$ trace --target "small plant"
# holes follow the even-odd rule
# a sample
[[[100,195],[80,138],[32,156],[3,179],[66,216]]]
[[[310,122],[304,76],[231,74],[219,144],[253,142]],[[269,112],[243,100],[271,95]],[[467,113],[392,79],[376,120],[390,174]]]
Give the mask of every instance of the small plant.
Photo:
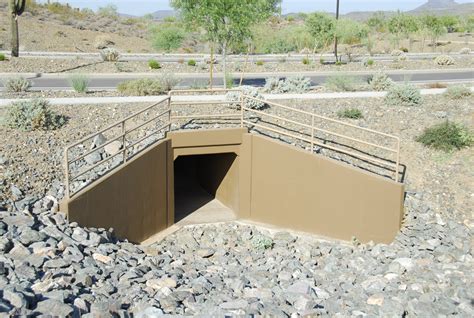
[[[245,99],[246,106],[252,109],[259,110],[266,108],[266,103],[264,102],[265,98],[259,92],[257,88],[250,86],[240,86],[242,93],[235,91],[228,92],[226,95],[226,101],[236,101],[240,102],[241,100],[242,94],[246,96],[252,97],[258,100],[252,99]],[[240,107],[240,103],[230,104],[231,107],[236,108]]]
[[[442,83],[436,82],[434,83],[432,83],[428,84],[428,87],[432,89],[437,89],[446,88],[447,86],[447,85]]]
[[[409,52],[408,48],[404,47],[401,47],[399,50],[405,53],[408,53]]]
[[[266,92],[278,94],[285,93],[303,93],[309,91],[311,87],[311,79],[301,76],[297,76],[295,77],[289,77],[285,80],[281,80],[277,77],[267,78],[263,91]]]
[[[455,64],[455,60],[451,56],[445,55],[441,55],[435,58],[435,64],[442,66],[453,65]]]
[[[20,92],[25,92],[30,88],[31,84],[28,80],[23,77],[13,77],[8,79],[4,82],[4,86],[7,92],[15,92],[17,93]]]
[[[447,152],[461,149],[465,147],[470,147],[474,141],[474,135],[465,127],[463,125],[448,121],[445,122],[426,129],[423,134],[415,140],[428,147]]]
[[[197,62],[195,60],[191,59],[189,59],[187,64],[189,65],[187,66],[191,66],[193,67],[197,65]]]
[[[471,49],[467,47],[463,48],[458,52],[461,54],[469,54],[471,53]]]
[[[356,79],[356,78],[343,74],[338,74],[336,75],[330,76],[326,81],[325,86],[331,90],[334,91],[338,92],[343,91],[355,91],[358,83]]]
[[[363,114],[362,113],[359,109],[353,108],[349,109],[342,110],[337,113],[338,117],[342,118],[353,119],[359,119],[363,118]]]
[[[79,74],[73,74],[69,79],[70,84],[75,91],[79,93],[83,93],[87,92],[89,84],[89,80],[85,75]]]
[[[385,98],[385,103],[390,106],[419,106],[422,102],[422,97],[419,89],[411,84],[406,83],[402,84],[393,85],[389,90]]]
[[[117,86],[117,90],[121,93],[128,95],[142,96],[153,95],[159,95],[164,93],[165,91],[162,85],[160,80],[154,79],[145,78],[136,80],[122,82]]]
[[[204,61],[199,61],[197,65],[200,70],[207,70],[208,68],[208,64]]]
[[[232,74],[230,73],[226,73],[225,76],[226,87],[229,88],[229,89],[234,87],[234,79]]]
[[[269,249],[273,247],[273,240],[269,237],[262,235],[256,235],[251,239],[251,243],[254,248],[261,251]]]
[[[374,60],[372,59],[367,59],[365,63],[366,66],[373,66],[374,64]]]
[[[161,64],[157,61],[153,59],[152,59],[148,61],[148,65],[150,69],[159,69],[161,68]]]
[[[0,61],[5,61],[6,59],[6,58],[5,54],[1,53],[0,54]]]
[[[343,62],[341,61],[336,61],[335,64],[337,66],[342,66],[343,64]]]
[[[116,49],[112,48],[106,48],[102,50],[101,50],[100,54],[103,61],[110,62],[116,62],[119,60],[120,56],[120,54]]]
[[[36,99],[32,100],[23,101],[12,103],[7,109],[4,120],[7,126],[14,129],[19,129],[25,131],[30,131],[39,129],[44,130],[53,130],[62,127],[66,122],[66,118],[51,111],[49,107],[49,102],[43,99]]]
[[[390,78],[384,73],[380,72],[375,74],[369,82],[370,85],[373,90],[378,91],[384,91],[389,89],[394,83],[391,78]]]
[[[264,62],[260,60],[259,59],[256,63],[257,66],[263,66],[264,64]]]
[[[449,86],[446,90],[444,94],[447,97],[451,99],[461,99],[466,97],[470,97],[472,94],[472,92],[470,88],[462,85],[455,85],[453,86]]]
[[[401,50],[394,50],[391,52],[391,56],[394,57],[398,57],[404,55],[404,52]]]
[[[185,62],[186,61],[182,58],[178,59],[177,63],[178,61],[178,64],[184,64]]]
[[[324,65],[326,63],[325,59],[321,57],[319,61],[321,65]]]
[[[302,59],[302,63],[305,65],[309,65],[310,63],[310,59],[306,57]]]

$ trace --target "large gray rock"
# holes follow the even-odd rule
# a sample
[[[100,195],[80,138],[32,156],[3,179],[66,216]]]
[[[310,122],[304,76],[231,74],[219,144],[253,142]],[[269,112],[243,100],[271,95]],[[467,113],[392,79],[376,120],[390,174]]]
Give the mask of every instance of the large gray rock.
[[[54,299],[47,299],[37,303],[37,307],[36,307],[35,311],[42,314],[55,316],[60,317],[66,317],[70,315],[74,312],[74,308],[73,307],[62,302]]]

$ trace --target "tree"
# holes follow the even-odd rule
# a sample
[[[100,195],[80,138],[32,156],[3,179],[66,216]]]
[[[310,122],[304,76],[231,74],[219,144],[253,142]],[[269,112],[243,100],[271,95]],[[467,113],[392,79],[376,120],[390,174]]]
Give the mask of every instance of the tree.
[[[440,18],[436,16],[432,15],[425,15],[427,16],[423,16],[421,21],[423,26],[426,30],[431,39],[431,43],[433,51],[436,49],[437,43],[438,40],[440,36],[446,33],[447,31]]]
[[[454,32],[456,28],[460,23],[459,18],[455,16],[446,15],[441,17],[440,16],[441,22],[445,28],[446,28],[448,33],[450,33]]]
[[[205,30],[209,41],[219,46],[223,56],[223,60],[224,76],[227,71],[227,53],[230,45],[244,41],[251,37],[251,26],[266,19],[279,11],[279,4],[282,0],[171,0],[170,2],[173,7],[178,10],[185,21],[191,26],[197,26]],[[224,80],[224,87],[227,87],[225,79]]]
[[[152,37],[152,46],[158,50],[162,50],[166,52],[170,52],[177,49],[181,47],[182,43],[186,36],[184,30],[176,25],[170,24],[164,24],[159,27],[154,27],[151,29]]]
[[[389,32],[395,36],[396,44],[398,47],[400,44],[400,38],[408,38],[410,41],[410,49],[412,46],[413,41],[411,35],[417,32],[419,28],[416,18],[413,16],[402,13],[400,11],[390,19],[388,23],[388,28]]]
[[[378,11],[373,14],[366,22],[369,28],[374,31],[380,33],[385,32],[387,24],[386,21],[387,19],[384,12]]]
[[[19,38],[18,21],[18,17],[24,12],[26,4],[26,0],[9,0],[9,10],[11,22],[11,35],[12,33],[11,42],[11,53],[12,57],[19,57]]]
[[[362,24],[351,19],[341,19],[337,21],[335,32],[335,36],[338,42],[345,45],[345,51],[350,61],[352,58],[352,45],[360,43],[366,38],[368,34],[368,30],[366,26]]]
[[[305,22],[306,28],[311,35],[314,39],[316,44],[315,47],[321,46],[324,50],[328,45],[335,37],[335,27],[336,23],[335,19],[327,14],[318,12],[309,15]]]

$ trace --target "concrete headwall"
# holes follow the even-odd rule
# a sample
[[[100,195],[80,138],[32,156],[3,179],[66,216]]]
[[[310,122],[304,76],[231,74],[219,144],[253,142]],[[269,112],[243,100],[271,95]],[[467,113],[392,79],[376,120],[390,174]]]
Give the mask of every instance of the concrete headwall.
[[[304,151],[269,138],[247,133],[245,129],[220,129],[204,131],[185,131],[170,133],[166,140],[154,146],[110,175],[88,187],[66,203],[69,219],[85,226],[114,228],[118,236],[139,243],[174,223],[174,160],[180,156],[198,156],[194,163],[198,168],[196,177],[204,188],[236,213],[240,218],[345,240],[355,237],[361,241],[391,242],[399,230],[403,215],[403,185],[333,160]],[[202,156],[207,154],[221,154],[218,156]]]
[[[304,151],[264,137],[252,135],[251,142],[251,202],[250,219],[256,221],[294,229],[349,241],[354,236],[361,241],[391,242],[399,230],[403,214],[403,185],[321,156],[316,156]]]

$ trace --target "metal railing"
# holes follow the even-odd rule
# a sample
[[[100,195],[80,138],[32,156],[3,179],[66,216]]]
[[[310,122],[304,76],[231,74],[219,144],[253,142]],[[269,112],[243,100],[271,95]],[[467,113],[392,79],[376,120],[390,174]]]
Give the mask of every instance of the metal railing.
[[[315,146],[347,155],[364,161],[388,167],[394,171],[395,175],[394,180],[399,182],[400,162],[400,139],[395,136],[312,113],[310,112],[245,95],[238,89],[217,89],[213,90],[188,90],[170,91],[168,96],[161,101],[145,108],[113,124],[70,145],[65,150],[66,194],[69,199],[89,183],[85,183],[78,189],[71,190],[71,183],[77,180],[120,155],[122,159],[94,180],[89,180],[90,183],[102,177],[107,173],[125,163],[133,156],[166,137],[166,133],[172,130],[178,130],[182,128],[177,122],[184,121],[206,119],[233,119],[239,127],[247,127],[254,133],[257,128],[275,133],[279,136],[286,136],[310,145],[309,152],[314,153]],[[333,131],[316,125],[316,120],[337,125],[341,127],[375,135],[394,142],[395,147],[388,147]],[[220,113],[181,115],[173,113],[175,107],[188,105],[213,105],[232,106],[236,108],[236,112],[224,114]],[[342,139],[356,144],[368,146],[395,155],[395,160],[385,159],[356,150],[349,150],[338,142],[317,136],[317,132],[327,136]],[[121,143],[120,150],[114,154],[110,154],[79,172],[71,174],[71,166],[78,163],[84,164],[86,157],[100,151],[105,151],[105,147],[117,141]],[[291,118],[252,108],[248,105],[249,101],[263,103],[271,108],[293,112],[309,117],[310,124]],[[78,147],[82,149],[87,141],[92,141],[98,136],[107,132],[111,132],[119,127],[119,133],[98,146],[92,145],[89,150],[74,157],[72,153]],[[153,130],[146,130],[144,135],[134,140],[130,138],[132,133],[157,121],[161,124]],[[302,129],[297,131],[293,129],[262,120],[262,118],[268,118],[296,126]],[[235,92],[241,93],[239,100],[230,101],[223,98],[222,93]],[[146,114],[146,120],[128,129],[127,123],[137,121],[139,116]],[[202,93],[207,95],[216,93],[221,95],[214,98],[207,97],[193,100],[194,95]],[[142,149],[135,149],[136,145],[145,142]],[[158,107],[159,111],[153,112],[154,108]],[[154,136],[157,138],[144,142]],[[174,98],[179,94],[182,98]],[[147,115],[151,111],[153,115]]]
[[[91,134],[68,146],[65,150],[65,163],[66,193],[67,197],[71,197],[81,189],[75,191],[71,191],[71,182],[72,182],[119,156],[121,156],[121,160],[118,166],[124,163],[139,152],[147,148],[148,145],[144,145],[143,149],[135,148],[141,143],[161,133],[163,134],[163,138],[159,138],[152,142],[155,142],[164,138],[164,132],[170,130],[171,126],[171,121],[170,98],[169,96],[163,100],[147,107],[95,133]],[[115,142],[120,142],[119,151],[108,155],[82,170],[73,174],[71,172],[71,166],[77,163],[84,162],[87,157],[96,154],[105,153],[105,147]],[[94,143],[95,138],[106,133],[110,133],[114,134],[115,130],[119,130],[119,134],[98,145],[91,145],[91,149],[71,158],[71,154],[77,147],[84,148],[84,143],[91,141]],[[166,103],[166,109],[155,114],[148,118],[143,122],[135,125],[131,128],[127,128],[127,124],[137,120],[139,116],[153,110],[153,108],[158,108]],[[145,134],[137,139],[133,140],[128,138],[130,136],[141,128],[151,124],[158,120],[165,123],[152,130],[146,130]],[[161,119],[166,116],[165,120]]]

